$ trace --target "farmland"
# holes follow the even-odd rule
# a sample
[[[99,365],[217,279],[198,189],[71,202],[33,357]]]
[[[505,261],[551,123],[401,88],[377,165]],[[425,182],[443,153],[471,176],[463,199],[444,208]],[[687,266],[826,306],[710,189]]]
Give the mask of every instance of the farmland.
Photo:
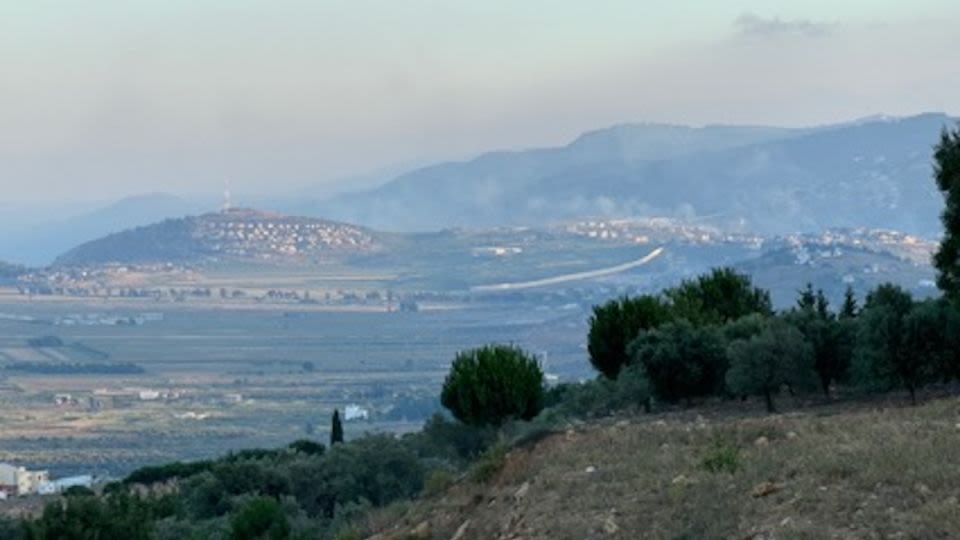
[[[83,471],[116,476],[144,464],[219,455],[231,449],[280,445],[302,437],[325,438],[331,410],[353,404],[369,412],[369,419],[346,422],[347,436],[381,430],[400,432],[416,429],[438,406],[436,395],[456,350],[493,341],[517,343],[543,356],[548,372],[573,379],[587,374],[580,342],[585,331],[585,314],[578,310],[548,310],[519,305],[486,305],[405,312],[370,309],[331,310],[322,306],[258,306],[254,309],[199,303],[157,305],[148,301],[103,303],[9,301],[0,306],[0,460],[15,460],[63,474]],[[11,369],[26,360],[34,364],[93,366],[135,364],[143,373],[44,373]],[[83,324],[53,324],[67,313]],[[136,324],[113,324],[142,316],[152,312],[150,319]]]

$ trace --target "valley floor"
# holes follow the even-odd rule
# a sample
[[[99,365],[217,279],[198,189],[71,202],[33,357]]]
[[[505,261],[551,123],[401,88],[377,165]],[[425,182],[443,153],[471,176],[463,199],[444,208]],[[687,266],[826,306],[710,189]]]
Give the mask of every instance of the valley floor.
[[[730,418],[720,413],[701,417],[696,411],[613,419],[597,424],[575,426],[508,454],[503,469],[485,486],[464,479],[442,495],[413,504],[410,508],[386,510],[371,523],[378,540],[415,537],[471,539],[588,539],[592,538],[711,539],[717,538],[786,539],[826,538],[851,539],[909,538],[960,538],[960,399],[946,397],[913,408],[890,402],[822,407],[791,414]]]

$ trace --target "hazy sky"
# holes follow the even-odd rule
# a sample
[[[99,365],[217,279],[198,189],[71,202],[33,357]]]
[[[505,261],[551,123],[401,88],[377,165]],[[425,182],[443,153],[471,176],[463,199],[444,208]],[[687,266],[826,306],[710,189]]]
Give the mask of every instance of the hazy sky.
[[[93,1],[0,0],[0,181],[6,202],[54,197],[90,200],[154,191],[190,194],[218,192],[227,177],[241,193],[276,193],[365,172],[437,159],[468,156],[484,150],[560,144],[585,130],[622,122],[817,124],[879,113],[904,114],[935,110],[960,113],[960,65],[955,58],[960,5],[956,0],[711,0],[660,2],[645,0],[270,0],[101,0]]]

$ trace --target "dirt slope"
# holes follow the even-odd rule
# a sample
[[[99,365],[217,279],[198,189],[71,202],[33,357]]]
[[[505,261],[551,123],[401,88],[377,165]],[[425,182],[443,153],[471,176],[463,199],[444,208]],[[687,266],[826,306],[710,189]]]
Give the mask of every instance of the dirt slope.
[[[576,427],[507,454],[503,469],[486,485],[465,478],[441,495],[402,508],[388,509],[370,523],[378,539],[581,539],[847,538],[960,538],[960,401],[951,397],[916,407],[859,406],[855,411],[817,410],[812,412],[733,419],[705,418],[694,413],[635,417]]]

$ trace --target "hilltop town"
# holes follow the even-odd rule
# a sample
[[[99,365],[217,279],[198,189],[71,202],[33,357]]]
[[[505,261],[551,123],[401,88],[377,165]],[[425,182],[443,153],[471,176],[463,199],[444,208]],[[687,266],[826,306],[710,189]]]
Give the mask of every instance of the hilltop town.
[[[169,219],[159,223],[120,232],[80,245],[61,256],[54,262],[53,267],[88,266],[114,262],[143,264],[206,263],[221,261],[256,261],[278,263],[319,263],[338,256],[375,252],[380,246],[373,234],[360,227],[321,219],[287,216],[248,209],[226,209],[221,212],[177,219]]]

